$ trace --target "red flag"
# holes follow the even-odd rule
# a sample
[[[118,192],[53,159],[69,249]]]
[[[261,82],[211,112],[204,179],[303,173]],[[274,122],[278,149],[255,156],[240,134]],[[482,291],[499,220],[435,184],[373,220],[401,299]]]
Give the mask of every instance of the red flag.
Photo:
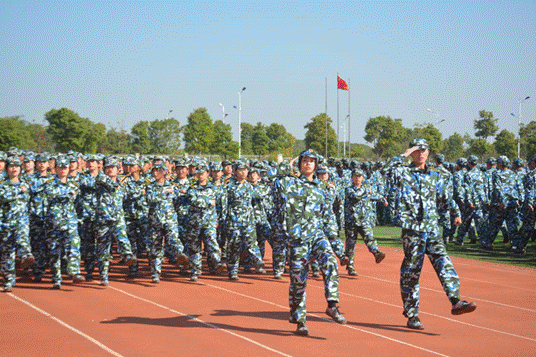
[[[349,89],[347,83],[343,79],[338,76],[337,77],[337,89],[339,89],[349,91]]]

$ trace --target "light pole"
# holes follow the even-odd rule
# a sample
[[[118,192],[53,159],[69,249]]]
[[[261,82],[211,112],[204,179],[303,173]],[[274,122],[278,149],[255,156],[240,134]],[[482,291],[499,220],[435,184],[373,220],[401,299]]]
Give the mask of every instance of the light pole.
[[[436,118],[436,125],[444,121],[446,120],[441,118],[440,117],[438,113],[434,111],[429,108],[428,107],[427,111],[434,115]]]
[[[518,119],[518,151],[517,156],[519,159],[520,155],[520,143],[521,139],[520,136],[521,120],[522,116],[521,111],[521,106],[523,102],[530,98],[530,96],[526,96],[525,98],[521,98],[518,100],[519,108],[517,117]],[[513,113],[511,114],[514,116],[515,116]]]
[[[170,118],[169,117],[170,113],[174,110],[169,110],[168,114],[167,115],[166,120]]]
[[[238,148],[238,158],[241,159],[241,95],[244,90],[246,90],[246,87],[243,87],[238,93],[239,100],[238,107],[238,143],[239,147]]]
[[[219,104],[222,109],[222,120],[225,125],[225,117],[229,114],[225,113],[225,108],[223,104],[221,103],[219,103]]]

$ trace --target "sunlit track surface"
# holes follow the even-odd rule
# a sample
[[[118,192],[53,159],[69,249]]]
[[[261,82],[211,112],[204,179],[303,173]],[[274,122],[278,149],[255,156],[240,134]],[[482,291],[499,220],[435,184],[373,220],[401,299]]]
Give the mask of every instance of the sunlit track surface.
[[[378,265],[362,244],[356,247],[358,277],[349,277],[344,269],[340,269],[340,308],[348,321],[348,325],[337,325],[324,314],[326,306],[321,278],[309,278],[307,302],[309,338],[294,335],[295,325],[288,323],[288,274],[280,282],[269,275],[242,275],[238,282],[230,282],[226,276],[202,275],[198,283],[193,283],[171,266],[165,266],[161,284],[152,285],[144,259],[140,278],[126,280],[126,268],[117,265],[112,268],[110,287],[104,288],[93,282],[77,285],[65,281],[61,291],[52,291],[49,275],[38,285],[26,277],[19,278],[12,294],[0,294],[0,344],[9,347],[9,355],[101,356],[105,355],[126,356],[186,355],[191,356],[234,356],[238,355],[273,356],[347,355],[368,356],[436,355],[443,356],[476,356],[530,355],[536,348],[536,332],[533,326],[536,316],[536,269],[497,269],[495,264],[452,258],[460,276],[462,298],[475,301],[478,305],[476,312],[460,316],[450,316],[450,305],[429,262],[425,264],[421,277],[421,319],[427,328],[422,331],[409,330],[405,326],[399,290],[399,269],[402,258],[401,250],[385,248],[388,257]],[[269,249],[267,249],[266,265],[270,268]]]

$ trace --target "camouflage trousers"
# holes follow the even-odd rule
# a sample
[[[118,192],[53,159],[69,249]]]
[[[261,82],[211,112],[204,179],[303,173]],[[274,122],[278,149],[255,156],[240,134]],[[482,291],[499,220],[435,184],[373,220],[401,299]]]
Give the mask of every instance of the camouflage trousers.
[[[6,227],[0,227],[0,269],[3,280],[3,287],[10,287],[15,284],[16,276],[15,260],[16,256],[16,241],[14,232],[5,228]]]
[[[509,239],[513,242],[518,242],[518,228],[521,223],[521,219],[519,215],[517,207],[512,205],[504,208],[497,206],[493,206],[490,208],[489,219],[487,226],[487,230],[482,243],[483,246],[492,246],[498,234],[499,230],[501,230],[504,222],[506,223],[507,232]]]
[[[197,276],[201,275],[202,271],[202,243],[204,244],[205,250],[207,253],[207,258],[211,263],[212,270],[216,268],[214,267],[221,262],[221,253],[216,238],[216,228],[213,226],[207,228],[203,228],[198,225],[192,224],[187,226],[188,253],[191,263],[191,274]]]
[[[52,279],[53,283],[61,283],[62,279],[61,274],[61,260],[64,252],[67,259],[67,273],[70,277],[80,273],[80,240],[78,232],[78,225],[76,221],[73,221],[66,225],[60,227],[56,227],[48,232],[47,241],[48,259],[52,275]]]
[[[264,263],[257,243],[255,225],[253,224],[240,224],[229,228],[229,235],[227,245],[227,269],[230,276],[237,275],[240,261],[241,254],[243,251],[248,259],[254,267],[263,267]]]
[[[374,253],[378,252],[378,248],[377,241],[374,239],[372,227],[368,226],[359,226],[348,223],[346,223],[345,230],[346,239],[345,250],[345,255],[349,258],[349,262],[347,266],[347,270],[355,269],[355,248],[357,241],[358,235],[361,235],[370,253],[374,254]]]
[[[126,219],[126,233],[130,243],[132,254],[138,258],[141,258],[143,252],[148,249],[149,245],[147,234],[147,226],[146,222],[142,219]],[[138,263],[129,266],[129,271],[134,273],[138,271],[139,265]]]
[[[522,225],[519,231],[517,239],[511,241],[512,248],[523,249],[527,246],[529,240],[533,238],[535,233],[536,211],[529,211],[528,209],[524,208],[521,215]]]
[[[306,322],[306,290],[309,271],[309,265],[312,259],[318,261],[321,270],[323,274],[324,284],[324,292],[326,300],[335,302],[339,302],[339,284],[338,267],[336,257],[328,240],[323,237],[318,237],[305,241],[290,241],[290,273],[289,304],[291,317],[300,322]]]
[[[427,232],[419,232],[407,229],[403,229],[401,239],[404,252],[404,258],[401,266],[400,275],[400,280],[401,294],[404,308],[403,313],[407,318],[418,316],[419,312],[419,280],[424,260],[426,254],[429,258],[431,263],[436,273],[449,300],[454,301],[459,299],[459,278],[448,255],[444,244],[439,234],[439,231]]]
[[[96,233],[97,243],[96,256],[87,256],[87,260],[85,262],[88,273],[94,272],[91,266],[94,263],[96,258],[101,281],[107,281],[108,277],[110,261],[113,259],[112,252],[112,245],[116,240],[118,247],[118,251],[121,256],[133,255],[131,245],[126,233],[126,225],[124,219],[120,219],[115,221],[101,222],[97,223],[97,229]]]
[[[47,252],[46,233],[44,219],[42,218],[35,217],[30,219],[30,223],[29,232],[32,253],[35,258],[35,262],[32,266],[33,273],[37,276],[41,276],[45,272],[47,261]]]
[[[150,222],[148,231],[149,241],[149,263],[152,278],[160,277],[162,269],[162,261],[164,254],[164,241],[167,248],[168,248],[173,258],[175,258],[184,251],[184,246],[179,238],[178,227],[176,221],[171,221],[167,222],[151,223]]]
[[[84,270],[90,274],[94,272],[95,266],[95,262],[97,255],[97,227],[93,219],[85,219],[79,226],[79,231],[81,246],[82,257],[84,261]]]
[[[462,212],[462,224],[458,228],[456,240],[457,242],[462,243],[466,234],[469,234],[470,241],[476,241],[477,239],[474,232],[473,221],[475,226],[479,241],[485,237],[485,227],[484,214],[482,208],[474,208],[466,207]]]
[[[178,222],[177,226],[177,230],[178,234],[177,236],[183,248],[183,251],[186,252],[188,251],[188,246],[189,242],[187,229],[189,218],[188,216],[178,216],[177,222]],[[174,263],[176,259],[176,254],[174,253],[174,249],[173,245],[164,244],[164,256],[168,258],[170,262]]]

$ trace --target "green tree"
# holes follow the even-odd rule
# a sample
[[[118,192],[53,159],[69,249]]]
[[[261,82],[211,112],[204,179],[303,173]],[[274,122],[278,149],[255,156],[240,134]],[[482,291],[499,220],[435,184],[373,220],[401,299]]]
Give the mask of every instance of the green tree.
[[[214,140],[213,126],[211,117],[207,112],[207,108],[198,108],[188,116],[188,122],[183,129],[185,146],[185,151],[192,154],[205,155],[210,153],[210,149]]]
[[[13,146],[22,149],[29,149],[35,147],[36,143],[33,139],[27,123],[18,116],[13,116],[11,117],[6,117],[0,118],[0,150],[6,151]]]
[[[243,155],[253,155],[253,136],[254,128],[251,124],[242,122],[241,125],[241,151]]]
[[[522,125],[520,129],[521,141],[521,156],[529,160],[536,154],[536,121],[531,121],[526,125]]]
[[[270,153],[280,153],[286,156],[291,156],[294,143],[296,139],[289,133],[288,133],[283,125],[272,123],[270,126],[266,127],[266,134],[269,138],[269,149],[268,149]]]
[[[459,158],[465,155],[464,143],[464,139],[459,133],[455,133],[444,140],[442,153],[444,154],[447,161],[455,162]]]
[[[107,155],[114,154],[127,154],[132,152],[131,146],[132,138],[128,133],[123,130],[117,132],[113,127],[107,131],[105,140],[104,140],[98,144],[97,151]]]
[[[479,111],[479,119],[474,119],[475,136],[482,139],[487,140],[487,138],[495,135],[499,128],[497,124],[499,118],[494,118],[493,113],[483,110]]]
[[[146,154],[150,154],[153,150],[151,140],[149,134],[149,121],[140,121],[133,126],[131,130],[131,134],[132,140],[131,149],[133,153]]]
[[[378,157],[383,158],[392,157],[399,154],[405,150],[412,136],[412,130],[404,127],[402,123],[401,119],[393,119],[387,115],[374,118],[370,118],[367,122],[365,129],[365,141],[374,143],[374,152]]]
[[[53,109],[45,114],[45,119],[50,123],[46,130],[51,136],[57,150],[61,152],[66,152],[70,150],[86,153],[96,153],[97,143],[103,140],[106,132],[105,125],[98,123],[96,124],[87,118],[82,118],[75,112],[66,108],[62,108],[58,110]]]
[[[304,143],[306,148],[315,150],[318,154],[325,155],[326,153],[326,120],[327,122],[327,156],[335,156],[337,152],[337,139],[335,131],[331,125],[332,119],[324,113],[322,113],[310,119],[312,120],[303,127],[307,130],[305,134],[305,138]]]
[[[427,140],[430,146],[431,153],[437,153],[441,152],[443,148],[443,144],[442,135],[440,131],[432,124],[428,123],[429,124],[415,125],[413,132],[414,138],[422,138]]]
[[[514,134],[505,129],[503,129],[495,138],[494,146],[496,151],[498,155],[504,155],[510,158],[510,159],[514,159],[517,155],[517,141]]]
[[[230,124],[225,124],[222,120],[218,120],[214,122],[213,129],[214,139],[211,146],[210,151],[211,155],[220,155],[225,159],[238,158],[238,143],[232,140],[232,133]]]
[[[180,151],[181,141],[180,136],[182,129],[178,121],[172,117],[168,119],[160,120],[157,119],[149,123],[148,133],[150,138],[153,153],[157,154],[170,155],[176,154]]]
[[[474,139],[470,137],[466,134],[464,138],[465,142],[468,144],[468,148],[465,152],[466,156],[475,155],[482,159],[487,156],[492,152],[492,145],[488,143],[485,139],[481,138]]]
[[[269,143],[270,139],[266,133],[266,129],[264,125],[259,121],[255,127],[254,126],[252,137],[252,149],[254,154],[258,156],[266,155],[269,151]]]

